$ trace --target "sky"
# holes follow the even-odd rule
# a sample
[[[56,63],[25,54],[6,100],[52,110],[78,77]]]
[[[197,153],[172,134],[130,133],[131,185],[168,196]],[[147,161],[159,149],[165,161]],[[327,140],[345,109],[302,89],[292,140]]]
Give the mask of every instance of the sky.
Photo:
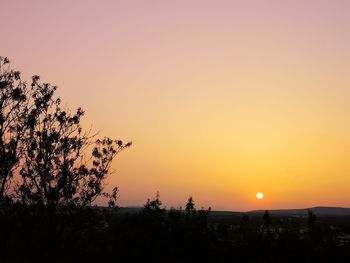
[[[107,179],[106,188],[120,187],[119,206],[141,206],[159,190],[161,201],[168,207],[184,206],[188,197],[192,195],[198,208],[211,206],[215,210],[245,210],[323,206],[350,206],[350,1],[342,0],[265,0],[175,0],[100,0],[60,0],[0,0],[0,55],[10,57],[12,68],[20,70],[26,79],[35,74],[40,75],[43,81],[58,85],[58,94],[70,109],[81,107],[87,112],[82,124],[86,129],[93,128],[100,135],[133,142],[133,146],[120,154],[113,163],[114,174]],[[257,192],[263,192],[265,197],[259,201],[255,196]]]

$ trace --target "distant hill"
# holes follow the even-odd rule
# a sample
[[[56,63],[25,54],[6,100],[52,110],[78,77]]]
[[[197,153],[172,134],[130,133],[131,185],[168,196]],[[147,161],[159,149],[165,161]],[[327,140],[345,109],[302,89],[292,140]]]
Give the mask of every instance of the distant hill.
[[[269,210],[270,215],[277,215],[296,216],[300,217],[307,216],[307,210],[309,209],[318,216],[350,216],[350,208],[338,207],[312,207],[314,208],[290,209],[279,209]],[[266,210],[256,210],[244,212],[234,211],[218,211],[214,210],[211,212],[211,216],[218,217],[224,217],[241,216],[245,214],[248,215],[258,215],[263,214]],[[122,207],[118,209],[118,213],[123,214],[131,214],[138,213],[142,211],[143,207]]]
[[[117,211],[119,212],[117,213],[126,214],[133,214],[138,213],[142,211],[143,207],[140,207],[136,206],[134,207],[120,207]]]
[[[270,215],[287,215],[306,216],[307,214],[307,210],[309,209],[315,214],[318,216],[350,216],[350,208],[338,207],[312,207],[314,208],[294,209],[287,209],[269,210]],[[257,210],[248,212],[250,214],[261,214],[265,212],[265,210]]]

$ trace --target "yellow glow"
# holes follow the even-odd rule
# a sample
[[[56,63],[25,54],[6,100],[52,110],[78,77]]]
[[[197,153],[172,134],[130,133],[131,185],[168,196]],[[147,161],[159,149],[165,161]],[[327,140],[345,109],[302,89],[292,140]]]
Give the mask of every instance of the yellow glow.
[[[256,197],[259,199],[263,199],[264,197],[263,193],[260,192],[256,194]]]
[[[350,178],[350,80],[349,76],[350,62],[350,1],[308,1],[238,1],[158,1],[152,6],[146,1],[95,1],[69,1],[71,7],[67,9],[63,1],[43,5],[38,1],[33,1],[20,11],[15,1],[3,1],[1,8],[2,20],[13,21],[13,27],[0,22],[0,32],[8,37],[1,39],[1,56],[8,56],[28,80],[32,74],[41,75],[43,81],[59,85],[58,93],[69,108],[80,106],[87,112],[82,124],[88,129],[92,126],[94,131],[100,131],[99,137],[107,136],[133,142],[133,147],[121,153],[113,163],[114,174],[108,178],[107,191],[118,185],[120,192],[119,206],[141,206],[159,190],[162,203],[170,207],[183,206],[189,196],[194,196],[197,208],[210,206],[216,210],[242,210],[290,208],[321,206],[350,206],[349,192]],[[269,194],[262,201],[256,198],[257,189]],[[37,17],[37,9],[44,17]]]

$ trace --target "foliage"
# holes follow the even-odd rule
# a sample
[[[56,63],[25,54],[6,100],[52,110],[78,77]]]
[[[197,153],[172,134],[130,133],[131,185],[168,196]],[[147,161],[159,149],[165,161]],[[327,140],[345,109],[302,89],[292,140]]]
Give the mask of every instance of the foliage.
[[[317,218],[315,214],[313,213],[311,209],[309,209],[307,210],[308,216],[307,227],[310,232],[314,230],[315,224]]]
[[[270,226],[271,222],[271,218],[268,210],[267,209],[264,213],[263,217],[265,226],[268,227]]]
[[[19,179],[13,195],[16,201],[28,206],[36,206],[47,209],[53,212],[62,207],[84,207],[90,205],[97,197],[102,195],[110,198],[109,205],[116,206],[117,194],[117,188],[110,194],[103,192],[104,182],[110,173],[111,163],[118,153],[132,144],[105,138],[93,141],[95,136],[83,130],[80,123],[85,111],[79,108],[74,112],[62,107],[61,99],[55,96],[56,87],[46,83],[40,83],[40,76],[33,76],[29,87],[21,79],[20,72],[9,69],[9,62],[7,58],[0,57],[0,201],[10,198],[8,191],[12,182],[12,193],[14,189],[12,180],[14,171],[18,171]]]
[[[189,215],[195,211],[195,207],[193,198],[191,197],[189,197],[187,204],[186,202],[185,208],[187,212],[188,216]]]
[[[118,187],[108,194],[104,190],[104,182],[110,173],[111,164],[116,155],[132,144],[108,138],[97,140],[89,132],[85,132],[80,125],[84,112],[79,108],[74,112],[62,108],[60,99],[55,96],[56,87],[46,83],[42,84],[38,76],[34,76],[29,86],[22,80],[19,72],[9,69],[9,59],[0,57],[0,262],[311,262],[350,262],[350,244],[345,242],[350,229],[349,221],[343,219],[341,228],[329,224],[321,225],[312,211],[308,209],[308,217],[298,222],[271,220],[272,216],[267,211],[257,219],[240,215],[237,219],[224,216],[214,216],[210,208],[196,210],[194,201],[191,196],[185,205],[185,210],[175,209],[166,210],[163,206],[158,192],[153,200],[148,199],[143,208],[137,213],[123,214],[117,209]],[[99,196],[109,197],[108,208],[95,207],[90,205]],[[17,172],[18,176],[16,192],[11,192]]]
[[[297,218],[295,222],[273,220],[270,225],[271,230],[283,227],[284,231],[268,236],[259,230],[264,223],[264,216],[260,214],[251,216],[248,223],[248,217],[239,215],[231,218],[214,214],[208,210],[199,209],[196,214],[188,218],[186,210],[176,209],[164,210],[160,215],[161,203],[158,197],[159,202],[153,203],[157,209],[142,208],[139,212],[125,213],[113,209],[88,207],[71,213],[60,212],[51,217],[16,203],[0,211],[0,225],[5,225],[0,234],[0,262],[311,262],[348,262],[350,258],[349,245],[338,246],[337,241],[338,231],[330,231],[329,225],[350,230],[350,224],[343,218],[341,222],[333,219],[321,228],[319,221],[315,223],[314,231],[321,237],[317,243],[308,238],[308,232],[304,235],[299,233],[299,229],[304,228],[307,223],[307,218]]]
[[[26,126],[23,124],[26,118],[26,113],[31,105],[29,104],[28,95],[35,89],[34,85],[28,88],[25,82],[22,81],[20,72],[9,69],[9,59],[5,57],[0,57],[0,203],[9,200],[8,192],[11,178],[12,179],[14,170],[18,167],[22,153],[20,148],[21,144],[21,139],[24,135],[26,131]]]

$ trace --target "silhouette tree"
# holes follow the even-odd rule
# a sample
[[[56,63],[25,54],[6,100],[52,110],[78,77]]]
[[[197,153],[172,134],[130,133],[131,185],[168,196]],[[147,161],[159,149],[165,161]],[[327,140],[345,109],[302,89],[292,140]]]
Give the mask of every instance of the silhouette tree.
[[[103,195],[103,182],[109,174],[112,161],[119,152],[131,145],[131,143],[124,144],[119,140],[113,140],[106,138],[95,142],[91,155],[86,154],[94,136],[90,136],[88,132],[83,132],[80,122],[84,112],[80,107],[75,113],[62,109],[60,98],[54,98],[54,92],[56,88],[48,84],[39,84],[39,77],[33,77],[33,83],[38,89],[30,95],[35,105],[28,112],[27,124],[28,130],[28,136],[23,139],[23,150],[25,158],[20,170],[21,181],[17,191],[20,201],[26,205],[35,205],[47,208],[51,211],[55,211],[59,207],[84,207],[91,204],[99,195]],[[115,199],[117,190],[113,192]]]
[[[309,232],[313,232],[314,231],[315,223],[317,218],[315,214],[313,213],[311,209],[308,209],[307,211],[308,215],[307,222],[307,228]]]
[[[153,222],[151,223],[152,227],[156,227],[159,230],[158,228],[164,220],[164,216],[166,211],[166,209],[161,207],[162,203],[160,199],[159,192],[157,192],[156,197],[152,200],[148,199],[142,211],[142,213],[145,217],[145,221],[151,220],[149,221]]]
[[[267,209],[264,213],[263,218],[265,227],[269,228],[268,227],[270,226],[271,222],[271,218],[268,210]]]
[[[104,196],[108,198],[109,198],[108,205],[109,208],[118,208],[117,203],[116,205],[117,201],[118,197],[119,197],[118,193],[119,189],[116,187],[114,187],[111,193],[104,193]]]
[[[248,231],[246,230],[248,230],[249,216],[247,215],[243,215],[240,220],[239,227],[239,238],[241,241],[245,239],[246,239],[246,235]]]
[[[249,220],[249,216],[248,215],[244,215],[241,217],[240,224],[240,229],[242,229],[248,224]]]
[[[22,148],[22,141],[28,130],[28,113],[36,106],[36,112],[31,116],[31,120],[35,122],[38,115],[37,113],[41,111],[41,104],[35,105],[33,101],[29,98],[34,94],[36,94],[37,102],[45,100],[36,81],[38,77],[33,77],[33,81],[29,87],[26,82],[22,81],[20,72],[10,69],[10,62],[8,58],[4,57],[0,57],[0,203],[6,200],[9,201],[10,197],[7,190],[9,189],[11,179],[15,170],[17,169],[23,153]]]
[[[188,216],[189,216],[195,212],[195,206],[194,201],[192,197],[189,197],[189,198],[185,206],[185,210],[186,210]]]
[[[10,62],[8,58],[0,57],[0,202],[6,198],[6,192],[8,185],[8,183],[13,174],[13,171],[19,163],[19,140],[23,131],[20,126],[21,115],[19,114],[24,106],[26,98],[26,85],[21,81],[20,72],[11,70],[7,66]]]
[[[156,197],[156,198],[152,200],[148,199],[145,205],[144,206],[144,211],[146,212],[150,212],[158,214],[158,213],[160,214],[164,212],[166,210],[162,208],[161,209],[162,202],[160,201],[160,197],[159,192],[157,192]]]

